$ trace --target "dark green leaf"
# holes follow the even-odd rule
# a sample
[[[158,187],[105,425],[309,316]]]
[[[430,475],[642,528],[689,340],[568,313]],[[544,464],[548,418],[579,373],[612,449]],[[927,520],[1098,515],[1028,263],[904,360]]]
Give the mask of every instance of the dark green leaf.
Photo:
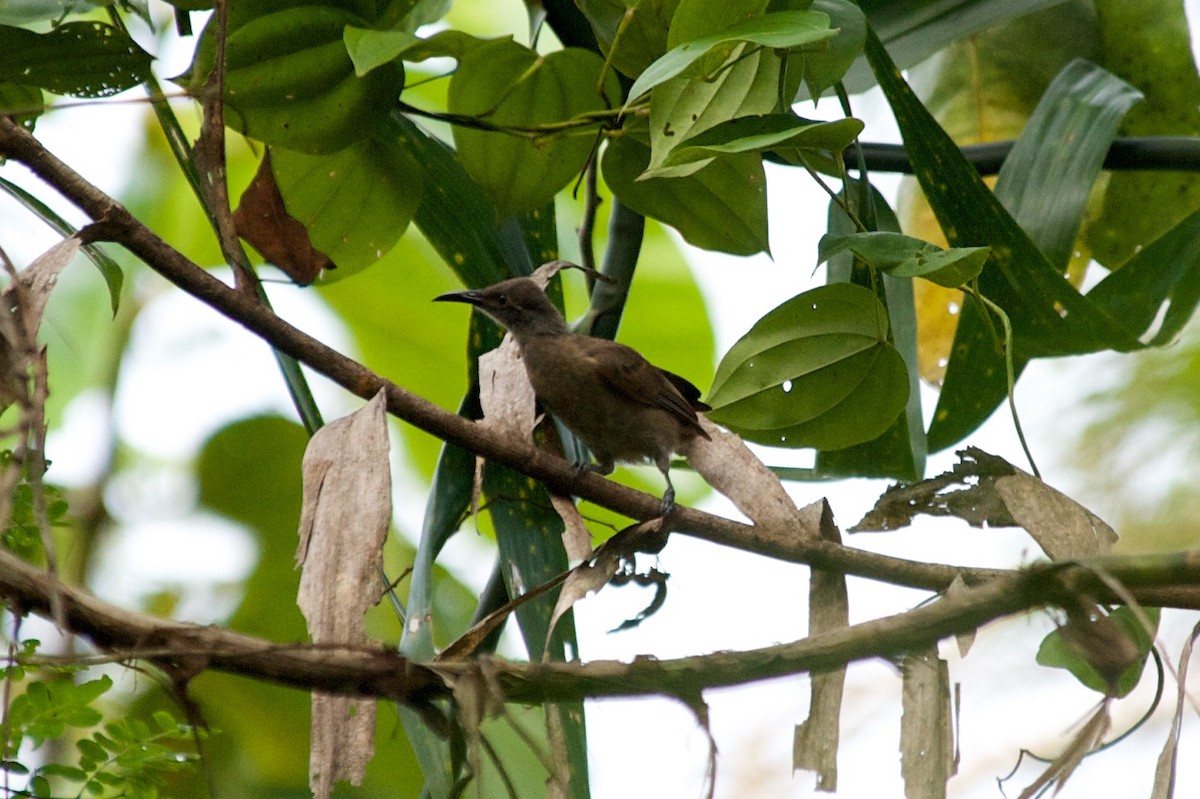
[[[1123,320],[1130,329],[1140,335],[1149,331],[1166,301],[1167,307],[1160,326],[1149,343],[1158,347],[1172,342],[1193,314],[1200,299],[1200,211],[1196,211],[1156,240],[1144,246],[1125,265],[1105,278],[1088,293],[1088,298]]]
[[[332,153],[378,131],[403,87],[403,71],[398,63],[389,63],[358,78],[342,37],[345,26],[362,22],[356,15],[336,7],[307,5],[278,10],[249,8],[231,22],[226,49],[227,69],[225,79],[226,123],[253,138],[306,153]],[[215,24],[210,19],[197,50],[196,62],[184,81],[193,95],[199,97],[212,67],[215,51]]]
[[[602,52],[611,62],[613,67],[628,77],[635,78],[666,51],[670,24],[680,0],[578,0],[577,4],[590,24]]]
[[[823,92],[841,80],[856,59],[861,56],[866,34],[866,20],[861,9],[852,0],[815,0],[811,9],[827,14],[830,19],[830,27],[838,31],[836,35],[823,50],[815,48],[786,57],[789,76],[799,69],[809,97],[819,98]]]
[[[798,151],[813,150],[840,153],[855,140],[864,127],[859,119],[849,118],[827,122],[807,120],[792,114],[768,114],[741,117],[721,123],[685,140],[671,151],[664,165],[672,166],[694,162],[719,154],[769,151],[787,151],[789,158],[798,158]],[[649,170],[647,177],[654,174],[656,170]]]
[[[709,417],[751,440],[778,446],[836,449],[871,440],[889,428],[904,408],[908,397],[908,376],[902,357],[886,340],[887,320],[884,308],[870,290],[850,283],[835,283],[800,294],[767,314],[729,350],[719,366],[708,401],[714,408]]]
[[[880,436],[864,443],[836,450],[822,450],[817,452],[816,469],[819,475],[826,477],[890,477],[907,481],[919,480],[924,476],[927,453],[919,380],[917,349],[917,329],[913,295],[913,281],[884,274],[882,280],[877,279],[847,251],[830,259],[827,269],[829,282],[853,282],[875,291],[887,308],[890,339],[904,360],[908,371],[909,394],[905,412]],[[850,180],[842,194],[853,206],[861,223],[880,231],[899,232],[900,226],[895,214],[881,194],[872,185]],[[827,230],[833,234],[854,232],[859,227],[846,213],[839,202],[830,199]]]
[[[603,175],[612,192],[629,208],[672,226],[690,243],[701,248],[741,255],[748,255],[768,250],[769,244],[765,177],[761,161],[755,154],[747,153],[716,158],[697,172],[683,177],[638,179],[650,161],[650,149],[629,135],[609,142],[602,161]]]

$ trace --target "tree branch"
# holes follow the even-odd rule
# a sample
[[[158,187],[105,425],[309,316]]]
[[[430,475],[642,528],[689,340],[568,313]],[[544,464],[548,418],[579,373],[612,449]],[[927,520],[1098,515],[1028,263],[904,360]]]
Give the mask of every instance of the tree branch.
[[[309,690],[385,698],[416,706],[451,693],[455,684],[486,671],[486,684],[501,685],[503,701],[529,703],[604,697],[655,695],[694,696],[704,690],[807,672],[825,670],[863,659],[897,656],[1021,611],[1048,606],[1082,595],[1102,597],[1110,592],[1100,575],[1111,575],[1138,595],[1137,585],[1173,583],[1184,586],[1200,582],[1200,552],[1128,558],[1104,558],[1086,563],[1038,564],[912,610],[784,644],[739,652],[728,652],[666,660],[639,657],[629,664],[617,661],[517,663],[493,659],[418,664],[388,650],[303,644],[279,644],[217,627],[183,623],[120,608],[63,583],[9,553],[0,550],[0,600],[15,611],[49,616],[52,598],[61,601],[67,626],[120,659],[142,659],[156,664],[176,678],[188,679],[205,670],[214,670]]]

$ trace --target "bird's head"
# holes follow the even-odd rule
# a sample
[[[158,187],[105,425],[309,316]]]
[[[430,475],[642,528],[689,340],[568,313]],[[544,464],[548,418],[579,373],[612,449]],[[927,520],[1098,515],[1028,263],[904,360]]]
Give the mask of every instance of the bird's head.
[[[520,340],[523,336],[545,334],[563,334],[569,332],[564,319],[539,286],[532,279],[523,277],[509,280],[481,289],[447,293],[436,297],[435,301],[459,302],[472,305],[509,330]]]

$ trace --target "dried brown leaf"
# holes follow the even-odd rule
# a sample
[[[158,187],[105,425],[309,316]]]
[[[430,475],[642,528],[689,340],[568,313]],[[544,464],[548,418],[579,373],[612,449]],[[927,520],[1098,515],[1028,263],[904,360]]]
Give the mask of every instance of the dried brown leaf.
[[[840,715],[846,672],[843,667],[825,672],[813,673],[810,680],[810,707],[808,719],[795,727],[793,746],[793,770],[809,770],[816,773],[816,791],[837,792],[837,754],[840,743]],[[809,637],[846,628],[849,623],[848,593],[844,574],[821,570],[812,570],[809,591]],[[822,539],[841,545],[841,538],[826,504],[822,503],[826,517],[820,526]]]
[[[1055,560],[1106,554],[1118,538],[1115,531],[1090,511],[1035,477],[1013,466],[1003,459],[972,447],[959,452],[960,462],[951,471],[930,479],[891,487],[879,499],[874,507],[850,532],[886,531],[908,526],[917,515],[954,516],[973,526],[1020,527],[1026,529],[1047,555]]]
[[[286,273],[299,285],[310,285],[324,270],[337,268],[328,256],[314,247],[304,225],[288,213],[273,173],[268,149],[261,162],[255,176],[241,197],[233,218],[236,234],[251,244],[265,259]]]
[[[901,765],[906,799],[929,799],[946,796],[946,785],[955,768],[948,667],[945,661],[940,659],[935,645],[923,651],[906,655],[901,664],[903,676],[901,734]]]
[[[1098,747],[1111,725],[1109,710],[1110,698],[1105,698],[1071,741],[1063,753],[1053,760],[1042,774],[1020,794],[1019,799],[1031,799],[1041,795],[1048,785],[1055,784],[1055,792],[1059,792],[1086,755]]]
[[[362,646],[369,642],[362,616],[379,598],[378,574],[391,515],[391,489],[384,393],[380,392],[364,408],[319,430],[310,441],[303,460],[304,496],[297,561],[302,570],[297,602],[305,616],[314,643]],[[312,746],[310,756],[310,785],[317,799],[328,797],[336,781],[345,779],[359,785],[373,752],[375,724],[375,700],[314,693],[312,703]]]
[[[709,441],[698,436],[682,451],[689,463],[711,487],[724,495],[766,535],[778,536],[793,542],[797,537],[815,539],[821,535],[812,518],[799,515],[795,504],[776,475],[750,450],[739,436],[717,427],[701,414],[700,423],[709,436]]]
[[[1182,651],[1176,677],[1177,687],[1176,707],[1172,719],[1170,731],[1157,761],[1151,799],[1171,799],[1174,794],[1178,756],[1179,739],[1184,709],[1187,697],[1187,672],[1195,641],[1200,635],[1200,624],[1196,624]]]

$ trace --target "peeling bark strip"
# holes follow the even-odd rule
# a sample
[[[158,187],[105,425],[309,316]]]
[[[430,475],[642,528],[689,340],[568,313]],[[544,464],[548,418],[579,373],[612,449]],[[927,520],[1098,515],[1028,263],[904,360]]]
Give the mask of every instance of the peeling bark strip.
[[[382,390],[363,408],[318,430],[309,442],[302,465],[304,490],[297,561],[302,570],[297,602],[306,619],[314,643],[365,646],[369,643],[363,615],[378,602],[382,553],[392,514],[388,438]],[[310,755],[310,785],[317,799],[326,799],[339,779],[360,784],[373,751],[376,712],[375,699],[312,693],[312,737]]]

